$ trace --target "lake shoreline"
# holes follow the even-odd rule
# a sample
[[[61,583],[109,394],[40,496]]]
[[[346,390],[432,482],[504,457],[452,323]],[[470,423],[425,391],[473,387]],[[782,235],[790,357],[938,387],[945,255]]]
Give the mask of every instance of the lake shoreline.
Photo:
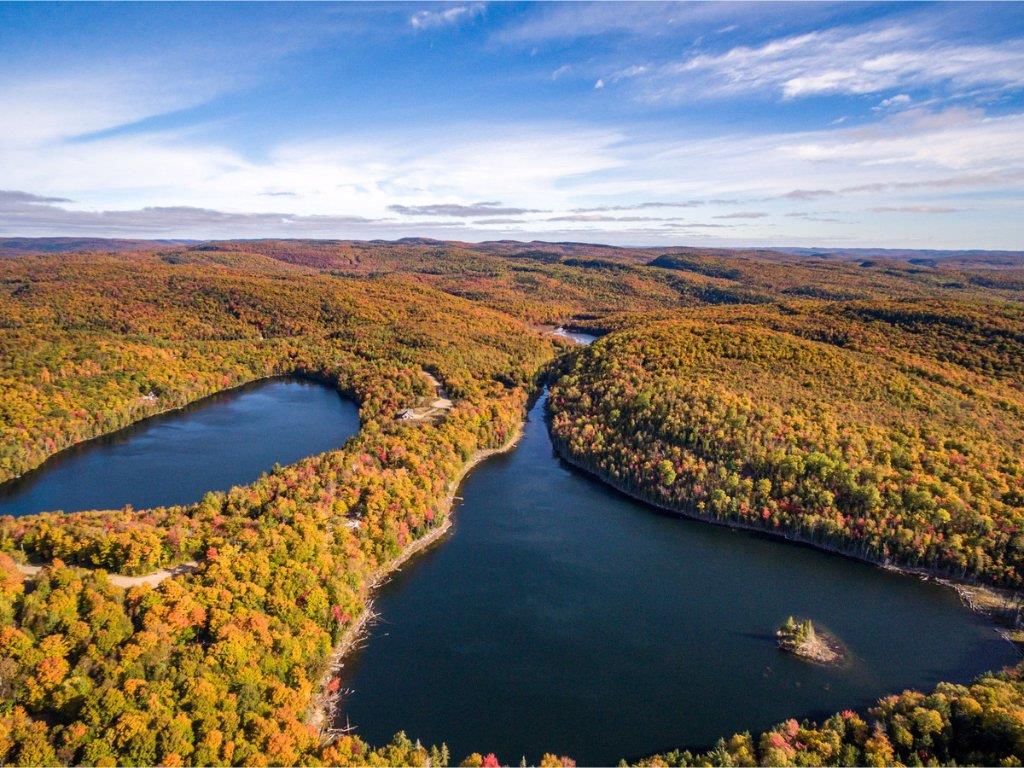
[[[439,541],[450,531],[453,523],[452,508],[461,484],[472,470],[489,458],[513,450],[523,436],[526,417],[525,413],[510,436],[501,446],[494,448],[478,449],[469,457],[455,477],[449,482],[447,494],[439,506],[446,512],[444,522],[421,537],[407,544],[396,557],[377,570],[370,583],[370,592],[375,591],[415,555]],[[365,636],[370,620],[375,617],[372,596],[354,623],[347,628],[330,655],[327,670],[320,680],[318,693],[311,704],[306,722],[317,731],[323,741],[337,732],[333,724],[341,691],[330,693],[327,689],[329,684],[338,674],[346,659]]]
[[[482,465],[462,487],[450,534],[376,593],[367,633],[355,644],[331,689],[341,686],[330,735],[344,734],[382,745],[399,729],[429,745],[446,742],[456,757],[478,751],[481,744],[498,754],[537,760],[547,750],[571,755],[583,764],[614,764],[624,755],[642,756],[666,748],[707,744],[752,723],[729,704],[738,699],[764,729],[790,716],[823,718],[848,707],[863,711],[893,689],[929,688],[933,668],[944,669],[942,679],[962,680],[1016,663],[1015,652],[945,590],[845,562],[692,525],[638,508],[635,501],[561,463],[543,419],[544,396],[534,400],[517,450]],[[767,630],[778,625],[782,608],[802,612],[858,650],[857,655],[822,672],[816,664],[788,660]],[[692,691],[695,677],[703,705],[695,720],[678,721],[664,705],[649,732],[637,690],[665,705]],[[568,706],[578,706],[588,723],[615,720],[615,735],[598,725],[580,726],[591,738],[560,735],[552,724]],[[872,626],[876,617],[885,621],[895,606],[909,626],[921,626],[923,639],[891,642]],[[566,694],[543,715],[536,715],[538,690],[581,691],[607,673],[609,694]],[[512,718],[499,721],[484,716],[488,693],[503,686]],[[845,581],[831,590],[807,589],[810,573]],[[750,678],[743,682],[716,681],[718,664]],[[640,623],[658,628],[648,640],[637,639]],[[979,661],[960,654],[980,639]],[[695,600],[680,599],[678,590],[696,585]],[[565,648],[571,644],[574,662],[565,665]],[[778,588],[753,586],[759,576]],[[654,580],[638,562],[652,563]],[[710,627],[723,630],[710,643]],[[890,672],[900,682],[884,686]],[[757,690],[757,702],[741,698]],[[514,658],[514,672],[502,666]],[[639,664],[635,677],[625,670]]]
[[[342,389],[339,381],[335,378],[319,376],[314,372],[292,370],[266,374],[203,394],[176,405],[169,405],[151,411],[143,408],[140,416],[119,427],[98,433],[70,443],[49,454],[39,462],[17,474],[0,480],[0,490],[14,485],[38,471],[45,469],[46,465],[94,442],[102,440],[123,431],[144,426],[149,421],[207,405],[207,401],[224,395],[241,394],[250,387],[261,385],[277,379],[293,378],[305,381],[319,383],[333,388],[343,397],[349,398],[358,406],[359,402],[352,392]]]
[[[29,518],[43,514],[76,515],[82,513],[139,511],[199,504],[207,493],[225,493],[234,485],[249,485],[271,471],[275,463],[285,465],[341,446],[363,426],[359,417],[360,403],[355,393],[335,377],[295,368],[287,371],[270,373],[210,392],[205,390],[183,402],[176,396],[139,396],[131,408],[133,420],[101,433],[78,440],[46,456],[38,465],[0,483],[0,518]],[[248,430],[248,444],[257,445],[261,436],[254,433],[269,413],[258,421],[245,419],[248,397],[270,409],[283,407],[276,400],[302,400],[302,408],[332,410],[337,403],[344,428],[339,442],[320,440],[298,452],[293,444],[302,440],[283,440],[284,452],[266,449],[259,460],[260,450],[251,450],[242,463],[244,470],[226,474],[227,480],[210,477],[209,464],[195,468],[209,483],[192,482],[184,477],[179,485],[186,490],[171,490],[167,472],[160,472],[154,487],[159,485],[163,492],[152,491],[150,485],[115,494],[99,492],[90,472],[104,478],[108,488],[125,484],[128,478],[110,478],[106,467],[96,468],[97,458],[125,456],[127,460],[142,461],[132,447],[138,442],[150,445],[147,451],[171,450],[183,433],[177,427],[199,423],[200,428],[226,431],[233,428],[217,414],[232,413],[240,406],[239,429]],[[79,495],[74,489],[81,483],[88,487],[91,482],[96,487]],[[315,424],[325,424],[329,410]],[[46,490],[56,481],[58,492]],[[317,395],[305,394],[309,389],[317,389]],[[215,421],[203,427],[211,416]],[[82,471],[87,475],[69,474]]]
[[[1008,590],[970,582],[958,581],[947,574],[928,569],[882,562],[786,532],[776,531],[757,526],[714,518],[675,508],[649,498],[646,494],[623,486],[600,471],[587,466],[575,458],[550,431],[550,421],[548,420],[549,434],[556,454],[569,465],[626,496],[661,512],[696,521],[765,536],[769,538],[841,556],[886,570],[935,582],[951,589],[970,610],[992,622],[998,635],[1012,645],[1018,652],[1024,655],[1024,638],[1015,635],[1015,628],[1006,624],[1003,614],[1017,608]]]

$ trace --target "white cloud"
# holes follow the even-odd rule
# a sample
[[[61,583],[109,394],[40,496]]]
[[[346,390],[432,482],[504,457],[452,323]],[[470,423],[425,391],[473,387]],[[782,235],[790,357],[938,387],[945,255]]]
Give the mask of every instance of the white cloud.
[[[151,237],[170,234],[201,237],[230,236],[295,232],[304,234],[334,232],[355,227],[363,230],[379,222],[362,217],[345,215],[319,216],[299,216],[287,213],[264,213],[225,211],[187,206],[150,207],[124,210],[77,210],[54,204],[6,204],[0,196],[0,230],[32,234],[56,230],[63,233],[108,235],[113,233]]]
[[[20,206],[72,202],[66,198],[44,196],[16,190],[0,190],[0,207],[9,208]]]
[[[415,13],[410,17],[409,24],[416,29],[429,29],[447,26],[463,22],[480,15],[485,11],[484,3],[472,3],[472,4],[452,6],[439,10],[422,10]]]
[[[941,214],[957,212],[961,209],[947,206],[921,205],[908,205],[904,206],[879,206],[869,209],[873,212],[880,213],[907,213],[930,214]]]
[[[937,37],[931,29],[888,22],[884,24],[834,28],[780,38],[758,46],[738,46],[721,53],[704,53],[653,69],[650,77],[644,79],[644,97],[651,99],[678,99],[698,97],[724,97],[753,93],[792,99],[829,94],[871,94],[899,88],[946,87],[954,94],[974,88],[1024,88],[1024,40],[1016,39],[987,44],[968,44]],[[894,104],[903,103],[903,93]]]
[[[41,43],[31,57],[0,47],[0,116],[0,145],[45,143],[124,128],[134,123],[205,105],[217,98],[257,84],[286,57],[316,48],[332,38],[353,35],[357,22],[334,14],[316,12],[326,4],[307,14],[294,14],[268,22],[254,21],[244,25],[211,25],[206,29],[183,34],[170,27],[159,28],[156,46],[151,35],[123,35],[83,50],[69,44],[66,48]]]
[[[499,201],[485,201],[468,204],[447,203],[420,205],[413,206],[398,204],[389,205],[388,210],[402,215],[471,217],[501,215],[518,215],[529,213],[546,212],[535,209],[529,209],[503,206]]]
[[[576,208],[572,209],[571,213],[601,213],[617,211],[629,211],[649,209],[676,208],[688,208],[703,205],[707,201],[690,200],[677,202],[650,201],[631,204],[611,205],[583,208]]]
[[[912,99],[908,94],[898,94],[894,96],[883,100],[874,108],[876,111],[881,110],[890,109],[896,107],[901,107],[910,103],[911,103]]]
[[[458,232],[461,239],[509,236],[557,238],[566,232],[543,219],[571,217],[576,238],[623,242],[669,242],[682,231],[674,220],[659,238],[636,231],[657,218],[634,216],[582,218],[586,215],[678,206],[690,210],[686,231],[706,229],[720,217],[744,213],[743,231],[763,243],[834,237],[875,244],[1016,247],[1020,235],[1011,215],[991,213],[1024,193],[1024,114],[989,117],[977,111],[958,109],[935,113],[918,109],[891,114],[868,126],[755,136],[738,134],[680,141],[674,131],[633,135],[624,130],[595,129],[569,123],[456,125],[442,134],[398,127],[367,134],[339,134],[317,142],[284,142],[255,159],[183,132],[113,135],[85,142],[51,142],[40,146],[0,144],[0,188],[25,191],[20,199],[7,198],[0,223],[5,234],[72,234],[217,237],[286,234],[297,236],[381,237]],[[918,217],[909,207],[971,208],[975,220],[994,219],[969,231],[944,212]],[[827,197],[831,218],[785,217],[800,201]],[[875,213],[887,220],[885,229],[864,229]],[[983,201],[964,199],[964,192],[987,192]],[[787,221],[784,234],[769,227],[776,221]],[[909,209],[873,212],[872,207]]]
[[[198,105],[224,92],[238,82],[229,74],[190,77],[181,75],[171,78],[159,68],[140,62],[126,62],[126,66],[111,69],[26,77],[10,71],[0,75],[0,113],[7,116],[0,124],[0,143],[38,143],[107,130],[157,115]]]
[[[499,192],[508,205],[477,205],[472,215],[549,208],[542,200],[563,208],[570,206],[571,188],[559,189],[566,181],[613,170],[622,162],[614,147],[625,138],[620,132],[569,125],[492,126],[472,125],[451,129],[442,135],[416,130],[379,131],[374,135],[341,135],[322,142],[291,142],[272,148],[260,159],[248,158],[217,144],[200,141],[188,133],[170,132],[111,136],[86,142],[27,145],[0,144],[0,187],[72,199],[76,209],[91,210],[174,207],[184,202],[201,209],[276,213],[284,206],[296,215],[333,215],[338,211],[375,219],[386,215],[388,206],[401,205],[414,214],[432,205],[465,205],[464,201],[487,200]],[[285,190],[289,195],[265,194]]]
[[[611,222],[625,222],[629,223],[646,222],[673,222],[680,223],[679,219],[671,217],[627,216],[612,216],[604,214],[590,213],[571,213],[565,215],[547,218],[545,221],[550,222],[582,222],[587,223],[602,222],[606,223]]]
[[[788,143],[783,151],[793,158],[813,162],[852,162],[861,167],[888,165],[905,167],[909,172],[922,168],[963,169],[983,167],[993,171],[1024,163],[1020,150],[1024,117],[1018,113],[994,118],[973,110],[950,109],[942,112],[907,111],[872,126],[836,131]]]
[[[836,194],[835,191],[827,189],[796,189],[779,195],[780,198],[799,200],[815,199],[825,196],[830,196]]]
[[[636,78],[648,73],[650,71],[650,67],[646,65],[631,65],[614,72],[611,77],[612,82],[617,82],[628,79]]]

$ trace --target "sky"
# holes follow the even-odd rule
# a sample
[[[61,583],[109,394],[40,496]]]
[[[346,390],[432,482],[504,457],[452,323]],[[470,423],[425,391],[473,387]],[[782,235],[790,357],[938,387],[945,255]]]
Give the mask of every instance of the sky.
[[[403,3],[393,4],[107,4],[1,3],[0,11],[0,236],[82,236],[165,238],[300,237],[374,239],[419,236],[468,241],[514,238],[640,245],[779,246],[1024,249],[1024,3]]]

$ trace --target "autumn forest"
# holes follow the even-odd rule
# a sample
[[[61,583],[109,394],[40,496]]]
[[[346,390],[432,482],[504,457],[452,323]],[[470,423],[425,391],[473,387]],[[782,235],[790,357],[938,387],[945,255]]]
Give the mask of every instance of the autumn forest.
[[[335,662],[362,630],[374,592],[396,567],[446,531],[459,482],[485,455],[514,449],[527,410],[548,387],[547,426],[560,458],[607,485],[657,509],[776,540],[780,556],[796,544],[949,584],[1015,643],[1024,586],[1024,258],[1008,255],[619,247],[564,243],[499,241],[476,244],[411,238],[397,241],[257,240],[184,243],[12,240],[0,247],[0,483],[31,473],[64,449],[244,384],[286,374],[323,382],[358,403],[359,432],[337,449],[271,468],[257,480],[185,505],[0,516],[0,763],[16,765],[496,765],[518,760],[484,744],[464,755],[399,732],[389,744],[330,728],[324,713],[340,694]],[[893,690],[872,706],[816,718],[806,711],[761,732],[723,733],[714,748],[690,743],[622,757],[639,765],[1020,765],[1024,760],[1024,666],[923,690]],[[579,346],[553,330],[560,327],[592,334],[598,340]],[[170,577],[123,587],[118,580],[164,570]],[[574,765],[554,748],[540,765]]]

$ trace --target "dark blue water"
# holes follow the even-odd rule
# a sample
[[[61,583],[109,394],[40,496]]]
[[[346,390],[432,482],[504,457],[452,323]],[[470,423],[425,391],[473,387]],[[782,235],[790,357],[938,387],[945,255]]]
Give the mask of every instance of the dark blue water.
[[[539,402],[531,411],[523,440],[514,452],[493,458],[470,474],[463,486],[453,534],[413,561],[381,590],[375,606],[381,616],[363,649],[347,662],[344,684],[355,691],[341,702],[339,717],[372,743],[383,743],[400,729],[428,743],[447,741],[456,760],[473,751],[494,751],[507,764],[538,759],[545,750],[572,755],[582,764],[606,764],[676,747],[709,747],[720,735],[768,727],[782,720],[869,706],[880,695],[948,680],[961,681],[1017,660],[1015,651],[985,621],[965,608],[951,590],[825,553],[711,525],[656,513],[568,466],[554,456]],[[771,634],[788,614],[809,617],[844,641],[853,658],[843,667],[816,666],[779,652]]]
[[[54,456],[41,467],[19,479],[0,486],[0,514],[21,515],[54,510],[72,511],[119,508],[129,503],[136,508],[196,502],[207,492],[250,483],[278,463],[286,465],[305,457],[340,447],[359,427],[357,407],[332,388],[292,376],[262,381],[205,399],[184,409],[148,419],[124,430],[85,443]]]

